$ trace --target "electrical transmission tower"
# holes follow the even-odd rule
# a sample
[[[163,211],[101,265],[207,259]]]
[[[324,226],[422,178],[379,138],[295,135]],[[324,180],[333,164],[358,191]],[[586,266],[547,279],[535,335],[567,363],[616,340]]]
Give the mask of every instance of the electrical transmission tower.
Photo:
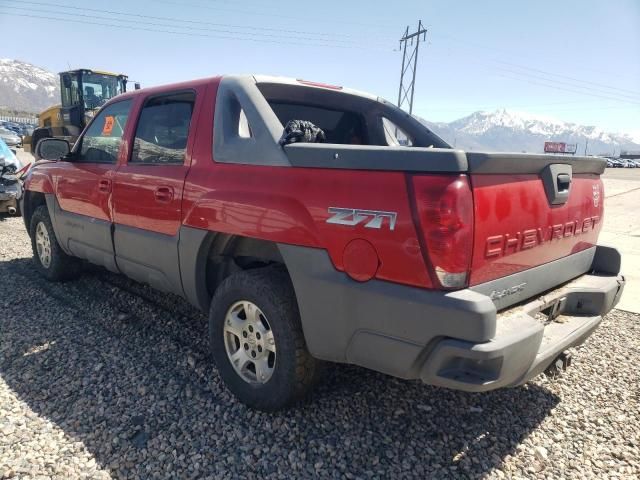
[[[423,28],[421,20],[420,19],[417,31],[413,33],[409,34],[409,27],[407,26],[404,36],[400,39],[400,47],[403,51],[403,56],[399,90],[398,99],[398,107],[402,108],[405,103],[408,103],[410,115],[412,113],[414,94],[416,72],[420,40],[426,40],[426,34],[427,30]],[[413,49],[407,60],[407,46],[409,42]],[[410,68],[411,72],[408,72]]]

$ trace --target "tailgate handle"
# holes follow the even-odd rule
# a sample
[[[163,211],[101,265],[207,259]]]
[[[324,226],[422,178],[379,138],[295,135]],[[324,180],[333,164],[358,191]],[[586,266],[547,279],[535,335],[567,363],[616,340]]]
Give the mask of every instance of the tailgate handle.
[[[565,173],[561,173],[557,175],[557,182],[558,192],[567,191],[568,191],[570,186],[571,180],[571,176]]]
[[[569,197],[572,178],[572,166],[569,164],[548,164],[542,171],[540,175],[543,182],[545,192],[548,200],[551,205],[560,205],[564,204],[568,201]]]

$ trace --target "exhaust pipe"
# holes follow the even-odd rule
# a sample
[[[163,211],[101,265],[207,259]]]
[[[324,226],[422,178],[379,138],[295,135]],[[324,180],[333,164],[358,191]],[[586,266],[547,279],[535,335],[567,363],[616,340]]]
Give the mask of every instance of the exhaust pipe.
[[[10,215],[15,215],[17,211],[15,207],[11,206],[10,205],[7,209],[7,210]]]
[[[571,364],[572,360],[571,354],[565,352],[561,352],[547,368],[544,373],[551,378],[555,378],[559,376],[568,369]]]

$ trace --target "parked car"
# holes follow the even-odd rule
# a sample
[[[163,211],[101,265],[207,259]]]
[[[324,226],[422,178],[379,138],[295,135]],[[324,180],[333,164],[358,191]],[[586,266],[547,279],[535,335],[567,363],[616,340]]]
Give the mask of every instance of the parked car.
[[[64,139],[42,139],[36,149],[41,160],[30,170],[22,203],[25,225],[32,241],[35,268],[51,282],[74,278],[85,260],[183,297],[209,314],[209,344],[222,379],[238,399],[255,408],[275,411],[304,397],[318,378],[322,361],[351,363],[406,379],[416,379],[434,385],[475,392],[520,385],[550,367],[569,365],[565,350],[583,342],[618,301],[624,286],[617,249],[597,245],[603,214],[603,159],[597,157],[465,152],[454,149],[414,118],[377,96],[339,87],[298,80],[256,76],[225,76],[128,92],[109,101],[96,115],[72,148]]]
[[[636,168],[640,167],[640,161],[633,159],[625,159],[625,163],[630,166],[627,168]]]
[[[21,145],[22,139],[13,131],[6,128],[0,127],[0,137],[7,145],[12,146],[16,146]]]
[[[22,135],[23,137],[27,136],[31,136],[33,134],[35,127],[31,125],[25,125],[22,130]]]
[[[5,214],[16,215],[20,212],[18,203],[22,194],[22,181],[16,174],[22,168],[22,164],[15,154],[6,144],[1,138],[0,140],[0,214]]]
[[[613,168],[621,168],[623,167],[623,163],[618,159],[611,159],[610,161],[612,164]]]
[[[631,160],[627,159],[620,159],[621,163],[624,168],[636,168],[636,164]]]

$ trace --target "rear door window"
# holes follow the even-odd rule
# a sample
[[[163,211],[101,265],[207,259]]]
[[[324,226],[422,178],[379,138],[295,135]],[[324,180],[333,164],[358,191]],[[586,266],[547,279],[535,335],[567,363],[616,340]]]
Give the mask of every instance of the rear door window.
[[[173,94],[154,97],[147,100],[141,111],[136,131],[130,163],[153,164],[183,164],[195,100],[195,92],[183,92]]]

